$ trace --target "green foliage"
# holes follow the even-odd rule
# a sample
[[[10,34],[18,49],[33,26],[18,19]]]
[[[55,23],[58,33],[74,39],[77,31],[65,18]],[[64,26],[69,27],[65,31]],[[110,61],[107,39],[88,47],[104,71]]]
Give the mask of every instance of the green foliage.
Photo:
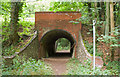
[[[52,75],[53,71],[52,73],[52,70],[49,65],[45,64],[44,62],[39,60],[37,62],[35,59],[29,58],[26,62],[25,59],[22,59],[22,60],[19,58],[15,59],[13,59],[13,65],[11,67],[7,67],[7,69],[5,65],[1,65],[3,66],[2,70],[2,74],[5,75]]]
[[[82,17],[78,19],[78,20],[82,22],[82,24],[86,24],[86,25],[90,26],[94,25],[92,24],[92,20],[96,19],[95,18],[95,14],[98,14],[98,11],[102,8],[99,7],[95,9],[96,8],[90,8],[91,12],[89,12],[87,11],[88,7],[89,6],[83,6],[84,10],[82,12],[81,10],[82,16]],[[99,15],[96,16],[97,20],[96,26],[101,27],[102,27],[101,24],[105,22],[104,21],[100,21],[99,19]]]
[[[68,40],[64,38],[61,38],[56,41],[57,47],[57,51],[64,50],[69,50],[70,48],[70,44],[69,40]]]
[[[34,22],[27,21],[23,20],[24,21],[19,21],[19,23],[21,26],[23,30],[22,32],[18,32],[18,33],[21,37],[23,34],[30,36],[32,31],[31,31],[34,27]]]
[[[110,70],[111,72],[115,74],[118,73],[118,72],[120,69],[120,65],[119,61],[114,61],[112,62],[108,62],[107,66],[106,64],[106,69]],[[117,71],[115,70],[119,70]]]
[[[35,16],[35,12],[44,11],[48,11],[50,6],[49,7],[49,2],[43,2],[45,1],[41,2],[38,0],[39,1],[32,2],[28,2],[24,3],[23,7],[23,11],[20,15],[22,20],[23,19],[31,17],[34,18]],[[45,0],[47,1],[49,0]]]
[[[16,46],[11,45],[7,47],[3,47],[2,50],[2,55],[5,56],[10,56],[15,54],[15,52],[20,52],[21,48],[25,47],[28,43],[29,44],[32,39],[32,35],[29,39],[28,38],[26,42],[21,38],[19,38],[18,43],[17,45],[16,43]]]
[[[76,24],[80,23],[81,22],[72,21],[68,21],[71,23]]]
[[[18,33],[21,38],[19,38],[18,42],[19,43],[17,44],[22,43],[25,42],[21,39],[23,38],[22,35],[25,35],[32,36],[33,34],[34,29],[33,31],[34,27],[34,22],[26,21],[19,21],[19,24],[22,30],[23,28],[23,30],[18,32]],[[7,23],[3,22],[2,25],[3,29],[2,27],[2,42],[7,42],[9,38],[10,34],[9,22],[7,20]],[[14,54],[15,52],[19,52],[19,48],[12,45],[10,46],[5,47],[7,46],[3,46],[3,50],[2,53],[3,51],[2,55],[6,56],[10,55],[9,56]],[[28,43],[24,44],[25,45]],[[22,44],[21,47],[23,46]]]
[[[115,25],[120,25],[120,21],[119,23],[120,19],[120,12],[119,7],[120,9],[120,4],[117,2],[114,8],[115,11],[113,12],[115,16]]]
[[[25,35],[31,36],[33,35],[34,27],[34,22],[35,12],[38,11],[48,10],[49,8],[49,3],[45,3],[41,2],[43,3],[37,2],[22,2],[18,4],[19,10],[19,19],[20,19],[18,23],[19,26],[16,28],[20,27],[20,29],[18,29],[18,33],[20,37],[20,40],[18,40],[18,43],[23,42],[21,43],[25,42],[22,40],[22,36]],[[11,2],[0,2],[1,5],[0,6],[1,7],[0,11],[0,15],[1,15],[0,19],[2,19],[2,24],[0,26],[2,26],[2,31],[1,33],[2,35],[3,51],[2,51],[4,56],[6,56],[14,54],[16,52],[18,52],[18,50],[16,50],[16,46],[12,47],[14,46],[8,46],[7,43],[9,43],[10,39],[9,39],[11,31],[10,33],[10,17],[11,13],[10,15],[11,9]],[[29,18],[31,21],[28,21]]]
[[[89,45],[88,41],[84,41],[85,45],[86,48],[91,55],[93,54],[93,44],[91,42]],[[102,51],[101,54],[99,51],[99,54],[96,46],[96,51],[95,55],[98,56],[102,56],[103,55]],[[96,43],[96,45],[97,45],[97,44]]]
[[[54,12],[59,11],[79,11],[80,9],[81,7],[82,9],[83,3],[79,2],[51,2],[50,6],[51,4],[50,11],[56,11]]]
[[[114,47],[120,47],[120,44],[118,44],[119,40],[118,40],[120,33],[118,31],[120,30],[119,27],[115,27],[115,31],[114,29],[113,34],[115,36],[107,35],[109,36],[104,35],[100,35],[102,36],[97,39],[99,41],[103,41],[101,42],[107,43],[107,44],[112,42],[113,43],[109,46]]]
[[[88,43],[88,41],[84,41],[85,45],[85,46],[90,54],[93,54],[93,45]]]
[[[57,51],[65,50],[69,50],[70,48],[70,46],[64,47],[63,47],[59,45],[57,48]]]
[[[6,15],[10,14],[11,7],[11,3],[9,2],[0,2],[1,5],[0,6],[1,7],[0,11],[0,15],[3,14],[1,15]]]
[[[3,57],[4,56],[8,56],[13,55],[16,51],[17,53],[17,49],[15,49],[13,45],[10,46],[6,48],[2,48],[4,49],[2,52]]]
[[[1,7],[0,12],[1,17],[2,21],[2,24],[0,26],[2,26],[2,41],[6,41],[8,38],[10,34],[10,29],[9,25],[10,21],[10,17],[11,3],[9,2],[0,2],[1,5],[0,6]]]
[[[68,72],[67,75],[118,75],[118,66],[116,63],[117,66],[111,66],[114,67],[115,70],[112,69],[108,69],[104,70],[101,69],[96,67],[94,72],[94,70],[93,70],[90,64],[91,64],[91,61],[89,59],[87,60],[85,65],[83,65],[76,59],[72,59],[68,62],[67,67]],[[117,63],[118,63],[118,62],[117,61]],[[115,68],[116,68],[117,69],[115,69]]]
[[[8,38],[10,34],[10,30],[9,23],[7,20],[6,22],[2,22],[2,41],[6,41]]]

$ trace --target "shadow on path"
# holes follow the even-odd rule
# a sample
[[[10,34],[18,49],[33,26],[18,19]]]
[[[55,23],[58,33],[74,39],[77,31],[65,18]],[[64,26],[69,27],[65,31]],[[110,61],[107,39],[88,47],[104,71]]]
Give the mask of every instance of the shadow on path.
[[[53,56],[48,58],[44,58],[43,61],[44,61],[49,64],[50,64],[50,65],[52,68],[54,72],[54,75],[61,75],[65,74],[67,69],[66,68],[66,64],[69,60],[71,57],[70,58],[70,53],[65,52],[61,53],[63,52],[58,52]]]

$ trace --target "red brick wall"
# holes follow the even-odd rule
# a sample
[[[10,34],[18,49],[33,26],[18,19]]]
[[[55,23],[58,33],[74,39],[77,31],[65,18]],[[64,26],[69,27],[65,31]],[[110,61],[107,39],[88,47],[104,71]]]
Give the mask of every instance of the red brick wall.
[[[41,39],[47,31],[53,30],[56,29],[60,29],[64,30],[68,32],[73,36],[76,41],[76,44],[78,40],[79,30],[81,30],[81,23],[75,24],[74,24],[68,21],[76,21],[76,19],[81,17],[81,14],[78,12],[55,12],[57,13],[51,12],[36,12],[35,15],[35,26],[36,30],[40,31],[38,32],[39,34],[38,33],[39,38],[39,42]]]

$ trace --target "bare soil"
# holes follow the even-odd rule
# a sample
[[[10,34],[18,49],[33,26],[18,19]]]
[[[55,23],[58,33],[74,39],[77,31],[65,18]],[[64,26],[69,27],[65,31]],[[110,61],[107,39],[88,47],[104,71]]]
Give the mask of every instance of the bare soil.
[[[69,60],[71,57],[67,56],[64,55],[64,56],[54,56],[54,57],[45,58],[43,59],[46,63],[50,64],[51,67],[52,67],[53,71],[54,72],[54,75],[64,75],[66,72],[68,70],[66,69],[66,64]],[[65,52],[66,53],[70,51],[61,51],[61,52]],[[59,51],[60,52],[60,51]]]

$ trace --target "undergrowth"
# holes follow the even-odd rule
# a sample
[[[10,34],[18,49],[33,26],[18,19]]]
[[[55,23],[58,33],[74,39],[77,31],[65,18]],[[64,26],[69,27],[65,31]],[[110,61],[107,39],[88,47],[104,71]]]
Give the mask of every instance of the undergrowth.
[[[32,39],[32,35],[31,37],[27,38],[29,39],[23,40],[21,38],[17,41],[19,41],[16,45],[16,46],[11,45],[7,47],[3,48],[2,55],[5,56],[10,56],[14,54],[16,52],[20,52],[20,49],[24,47],[28,44],[29,44],[29,43]]]
[[[84,42],[85,46],[89,53],[93,56],[93,44],[92,43],[88,43],[88,41],[84,40]],[[96,50],[95,56],[98,56],[102,57],[103,55],[104,54],[97,49],[98,44],[96,44],[96,47],[95,50],[96,48],[95,52]]]
[[[101,69],[96,67],[94,72],[93,68],[92,70],[91,63],[91,61],[89,60],[85,62],[88,62],[84,65],[77,60],[78,59],[72,58],[74,59],[70,59],[70,60],[67,64],[67,74],[65,75],[118,75],[119,71],[118,69],[120,68],[118,63],[120,62],[117,61],[109,62],[108,65],[107,65],[105,70]]]
[[[19,52],[21,47],[23,47],[27,44],[28,44],[31,39],[31,37],[35,34],[32,32],[34,32],[33,28],[34,30],[34,22],[27,21],[23,20],[22,22],[20,19],[19,24],[19,29],[18,34],[20,37],[17,43],[13,46],[14,45],[9,45],[8,47],[7,43],[9,42],[10,30],[9,26],[10,28],[9,23],[11,23],[7,21],[2,23],[2,44],[3,42],[2,51],[2,55],[5,56],[10,56],[14,54],[15,52]],[[25,39],[25,35],[26,37],[30,37],[30,39]]]
[[[53,74],[52,67],[51,69],[49,65],[44,63],[44,62],[40,60],[36,61],[35,59],[29,58],[26,62],[23,58],[22,60],[18,58],[17,59],[13,59],[13,65],[9,67],[3,64],[2,67],[2,75],[52,75]]]

